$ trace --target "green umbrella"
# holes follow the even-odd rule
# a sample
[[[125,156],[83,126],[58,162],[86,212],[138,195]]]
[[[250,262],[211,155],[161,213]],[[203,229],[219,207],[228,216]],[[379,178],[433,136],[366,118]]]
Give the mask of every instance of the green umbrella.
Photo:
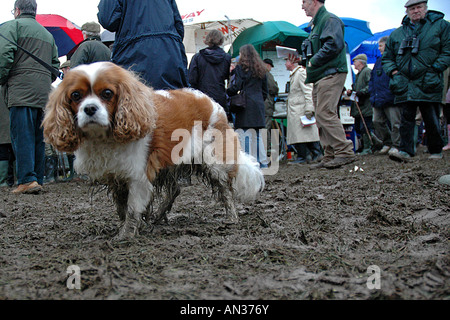
[[[239,54],[240,47],[247,44],[252,44],[261,56],[263,49],[274,49],[276,45],[280,45],[295,48],[300,52],[301,44],[303,40],[307,38],[309,34],[291,23],[284,21],[268,21],[244,30],[235,40],[229,52],[235,57]]]

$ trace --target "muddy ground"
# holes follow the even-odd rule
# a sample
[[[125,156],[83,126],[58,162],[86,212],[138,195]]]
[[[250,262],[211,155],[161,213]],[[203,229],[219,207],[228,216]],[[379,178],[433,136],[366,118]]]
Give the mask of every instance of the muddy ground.
[[[132,241],[117,242],[111,241],[120,225],[108,193],[91,188],[86,181],[46,184],[44,194],[12,196],[10,188],[0,188],[0,299],[250,299],[278,300],[319,299],[448,299],[450,295],[450,253],[449,249],[450,187],[438,184],[438,177],[450,173],[450,153],[442,160],[428,160],[426,154],[420,154],[414,163],[401,164],[379,155],[360,156],[355,163],[336,170],[310,170],[308,166],[281,164],[278,174],[266,177],[266,188],[259,200],[252,204],[237,206],[241,222],[236,225],[228,224],[223,209],[211,199],[211,192],[194,178],[192,186],[185,187],[174,205],[168,222],[146,229]],[[80,268],[80,289],[68,289],[67,284],[77,284],[66,270],[73,264]],[[369,266],[377,266],[380,270],[378,283],[376,273],[368,273]]]

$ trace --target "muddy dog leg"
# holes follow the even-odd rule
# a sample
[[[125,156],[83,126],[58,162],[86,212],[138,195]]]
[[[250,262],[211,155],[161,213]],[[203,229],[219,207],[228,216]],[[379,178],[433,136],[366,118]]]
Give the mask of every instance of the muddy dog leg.
[[[128,194],[128,200],[126,213],[124,222],[120,228],[118,235],[116,236],[116,240],[120,240],[138,235],[140,229],[144,222],[143,216],[146,212],[152,198],[153,188],[152,184],[147,180],[143,181],[135,181],[131,182]]]

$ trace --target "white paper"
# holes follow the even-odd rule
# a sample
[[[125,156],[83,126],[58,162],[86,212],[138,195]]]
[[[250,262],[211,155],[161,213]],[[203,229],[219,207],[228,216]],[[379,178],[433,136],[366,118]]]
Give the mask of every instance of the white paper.
[[[299,58],[299,54],[295,48],[292,48],[280,46],[276,46],[277,57],[282,59],[289,58],[289,55],[293,55],[294,57]]]
[[[300,119],[302,124],[304,127],[309,126],[316,124],[316,120],[314,116],[310,119],[309,120],[306,116],[302,116]]]

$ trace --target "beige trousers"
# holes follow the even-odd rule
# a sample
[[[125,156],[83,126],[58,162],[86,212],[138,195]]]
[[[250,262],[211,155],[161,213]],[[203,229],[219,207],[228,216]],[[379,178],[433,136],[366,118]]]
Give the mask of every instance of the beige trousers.
[[[337,157],[354,157],[353,144],[351,140],[346,139],[345,132],[337,113],[338,105],[344,86],[346,78],[346,73],[337,73],[323,78],[314,84],[313,91],[313,99],[315,110],[315,115],[319,133],[320,141],[324,150],[324,157],[323,161],[327,162]]]

